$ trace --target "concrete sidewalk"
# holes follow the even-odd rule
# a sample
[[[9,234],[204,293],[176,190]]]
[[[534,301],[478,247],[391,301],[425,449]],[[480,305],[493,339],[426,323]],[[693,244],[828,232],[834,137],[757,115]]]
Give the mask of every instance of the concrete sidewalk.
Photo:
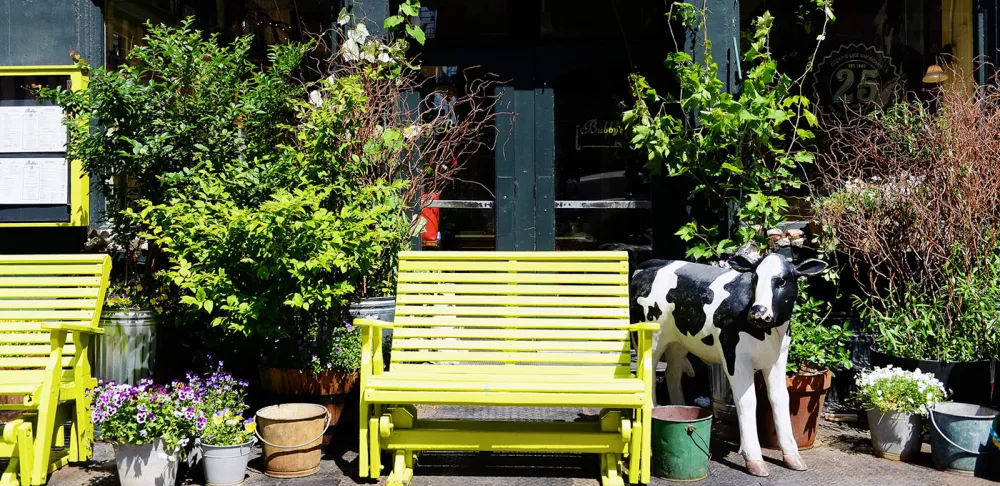
[[[810,469],[804,472],[789,471],[780,465],[780,452],[764,450],[770,464],[770,478],[756,478],[745,473],[743,462],[732,444],[714,442],[709,477],[697,485],[846,485],[869,486],[918,485],[975,485],[996,484],[989,481],[938,471],[932,467],[929,445],[925,444],[919,461],[913,465],[872,457],[868,432],[848,425],[826,422],[821,425],[817,445],[801,453]],[[466,486],[470,485],[509,486],[598,486],[598,462],[595,455],[488,454],[482,453],[424,453],[415,471],[413,486]],[[319,473],[307,478],[278,480],[266,477],[260,471],[261,463],[256,457],[251,463],[246,486],[326,486],[368,484],[357,479],[357,452],[334,446],[325,456]],[[48,484],[54,486],[112,486],[118,484],[113,461],[113,452],[108,444],[99,444],[94,463],[83,467],[66,467],[54,474]],[[497,409],[465,410],[461,416],[498,419]],[[546,416],[563,414],[561,418],[571,420],[585,414],[557,409],[538,413]],[[421,410],[422,417],[444,415],[433,407]],[[185,484],[200,484],[196,474],[189,474]],[[654,477],[653,485],[679,484]],[[345,439],[334,441],[342,446],[350,441]]]

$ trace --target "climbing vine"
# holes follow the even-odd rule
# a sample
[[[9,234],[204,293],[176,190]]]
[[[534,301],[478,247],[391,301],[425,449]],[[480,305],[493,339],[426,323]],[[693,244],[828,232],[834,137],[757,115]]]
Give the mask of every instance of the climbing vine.
[[[827,24],[834,19],[830,0],[812,0],[823,16],[823,27],[804,73],[797,80],[780,71],[769,44],[774,17],[766,12],[754,21],[742,54],[742,86],[739,94],[727,93],[718,75],[719,67],[712,59],[712,44],[707,38],[699,46],[703,51],[703,61],[699,62],[679,47],[666,58],[665,66],[675,74],[680,87],[679,94],[660,94],[642,75],[632,74],[629,79],[635,100],[634,106],[623,114],[633,147],[645,152],[648,157],[647,168],[654,174],[662,173],[671,177],[688,176],[695,182],[694,195],[706,195],[730,212],[728,219],[736,224],[691,220],[676,233],[690,245],[687,256],[699,259],[720,259],[753,242],[762,248],[767,241],[766,230],[782,222],[788,205],[786,194],[802,186],[803,167],[813,163],[814,155],[809,146],[818,122],[810,101],[803,93],[803,83],[825,34]],[[689,29],[705,28],[705,12],[685,3],[674,3],[667,15]]]

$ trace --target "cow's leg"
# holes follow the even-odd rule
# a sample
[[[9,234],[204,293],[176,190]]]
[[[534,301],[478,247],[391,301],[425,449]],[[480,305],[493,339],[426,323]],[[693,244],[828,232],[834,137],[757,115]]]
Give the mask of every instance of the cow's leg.
[[[772,407],[773,415],[778,441],[783,454],[783,462],[788,468],[799,471],[803,471],[807,468],[799,452],[790,421],[789,402],[789,397],[785,379],[786,371],[787,354],[790,341],[790,337],[786,334],[782,341],[780,353],[777,360],[770,368],[762,370],[766,383],[769,401]]]
[[[658,405],[656,379],[656,366],[662,358],[670,342],[670,341],[664,338],[664,333],[661,331],[657,331],[653,333],[652,359],[653,363],[653,383],[652,390],[653,406]]]
[[[665,374],[665,379],[671,405],[686,405],[681,384],[681,380],[686,368],[690,366],[687,362],[688,351],[680,342],[672,342],[666,348],[666,358],[667,366]]]
[[[754,387],[754,370],[749,355],[737,352],[733,369],[733,373],[728,376],[734,395],[740,431],[740,451],[744,458],[748,472],[754,476],[765,477],[769,474],[765,463],[763,459],[757,435],[756,414],[756,395]],[[724,366],[729,364],[724,362]]]

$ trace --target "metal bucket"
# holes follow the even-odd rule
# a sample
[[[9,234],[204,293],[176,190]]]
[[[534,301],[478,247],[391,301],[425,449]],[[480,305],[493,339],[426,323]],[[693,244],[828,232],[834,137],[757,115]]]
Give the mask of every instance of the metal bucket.
[[[696,481],[707,477],[710,455],[710,443],[712,420],[712,414],[709,409],[689,406],[664,406],[654,408],[652,414],[652,469],[655,476],[678,481]]]
[[[870,428],[873,448],[876,456],[894,460],[906,461],[914,459],[919,453],[922,442],[922,433],[923,429],[922,416],[915,413],[904,413],[888,411],[867,410],[867,415]]]
[[[721,421],[737,423],[737,414],[732,390],[726,373],[725,368],[722,364],[710,364],[711,378],[712,406],[714,415]]]
[[[354,318],[371,318],[387,322],[394,322],[394,317],[395,301],[394,297],[373,297],[350,303],[349,310],[349,314]],[[392,340],[392,329],[382,329],[383,341],[383,362],[388,366]]]
[[[258,410],[256,417],[258,439],[262,442],[264,471],[267,476],[279,478],[294,478],[308,476],[318,471],[322,452],[322,439],[331,419],[325,406],[313,404],[294,403],[271,406]]]
[[[236,486],[244,484],[247,466],[251,455],[254,440],[244,444],[225,446],[216,446],[204,444],[200,444],[202,455],[202,462],[207,486]]]
[[[967,475],[986,476],[990,474],[990,462],[998,460],[997,449],[991,444],[990,427],[999,413],[994,409],[977,405],[953,402],[942,402],[934,405],[930,410],[932,454],[935,466],[940,469]]]
[[[143,378],[151,378],[154,369],[156,350],[156,332],[159,322],[159,315],[152,310],[110,310],[102,313],[100,324],[104,331],[104,335],[98,335],[95,342],[93,359],[95,376],[107,380],[112,380],[119,383],[136,384]]]

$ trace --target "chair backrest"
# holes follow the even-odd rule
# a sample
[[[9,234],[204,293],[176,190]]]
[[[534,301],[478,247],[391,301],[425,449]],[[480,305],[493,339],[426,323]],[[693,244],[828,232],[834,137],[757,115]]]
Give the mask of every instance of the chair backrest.
[[[22,383],[40,381],[49,358],[50,348],[50,333],[40,327],[42,323],[62,323],[98,327],[111,267],[110,256],[103,255],[0,255],[0,367],[4,381]],[[63,368],[71,367],[75,360],[75,348],[70,338],[64,348]]]
[[[420,370],[427,366],[447,365],[486,373],[502,364],[505,372],[516,368],[527,373],[540,369],[536,366],[506,366],[511,365],[547,365],[546,373],[605,373],[616,376],[629,374],[630,357],[627,252],[449,252],[425,251],[400,253],[394,329],[390,369],[394,371]]]

